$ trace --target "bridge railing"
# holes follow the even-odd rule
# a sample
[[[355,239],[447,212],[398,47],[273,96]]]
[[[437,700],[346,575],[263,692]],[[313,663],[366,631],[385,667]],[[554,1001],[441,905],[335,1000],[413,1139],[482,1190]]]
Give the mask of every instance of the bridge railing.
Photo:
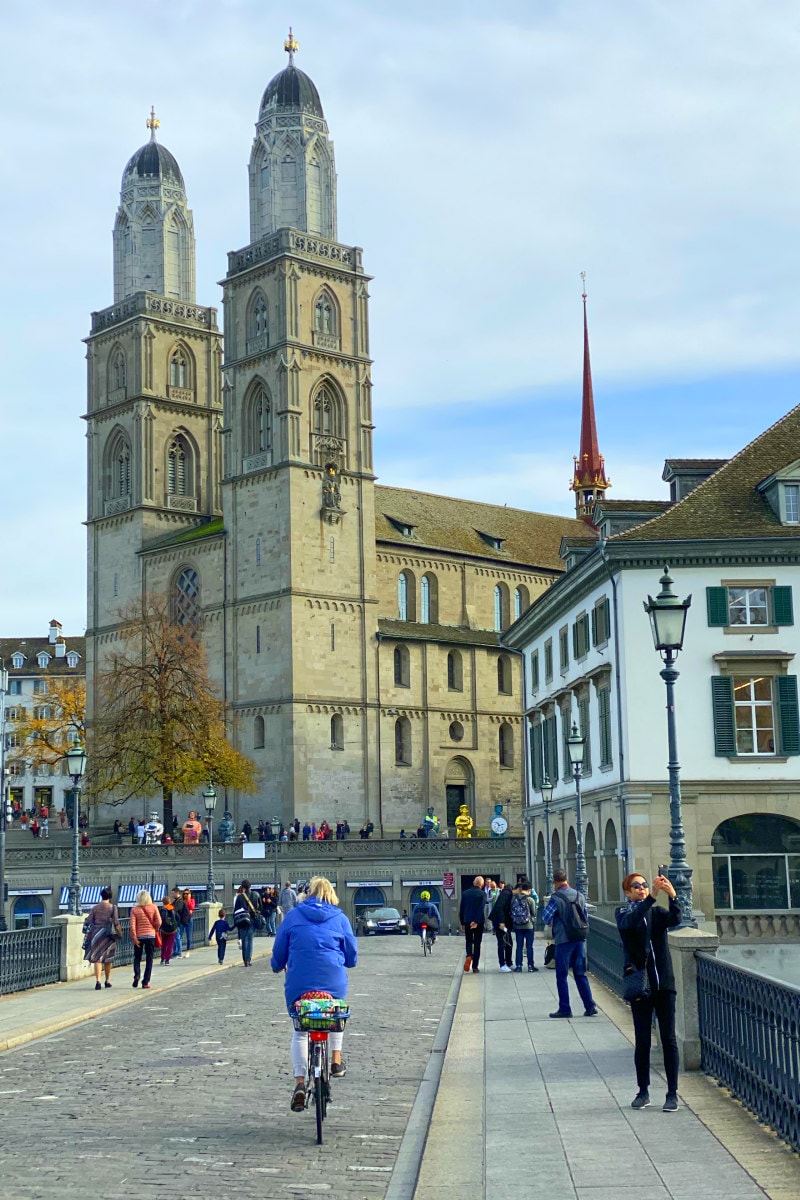
[[[22,930],[0,932],[0,995],[26,990],[35,987],[58,982],[60,977],[61,945],[61,931],[56,925]]]
[[[587,942],[588,969],[603,983],[617,995],[621,995],[624,957],[617,924],[590,914],[589,923],[589,934]]]
[[[696,958],[702,1069],[724,1086],[747,1108],[788,1142],[795,1151],[800,1151],[800,988],[770,978],[699,951]]]

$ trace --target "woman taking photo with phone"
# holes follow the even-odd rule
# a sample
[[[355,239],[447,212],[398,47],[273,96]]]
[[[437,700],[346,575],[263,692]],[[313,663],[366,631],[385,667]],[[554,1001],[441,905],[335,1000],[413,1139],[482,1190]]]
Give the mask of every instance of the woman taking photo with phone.
[[[667,1082],[667,1092],[663,1112],[677,1112],[678,1064],[679,1060],[675,1028],[676,989],[667,936],[667,930],[680,924],[681,914],[673,885],[664,874],[658,874],[650,887],[642,873],[634,872],[625,877],[621,885],[628,902],[616,910],[615,916],[625,955],[623,980],[639,975],[636,997],[629,1000],[633,1017],[635,1040],[634,1058],[638,1090],[631,1107],[639,1110],[650,1105],[649,1091],[652,1019],[654,1013],[658,1022]],[[668,910],[656,905],[656,898],[661,891],[669,897]]]

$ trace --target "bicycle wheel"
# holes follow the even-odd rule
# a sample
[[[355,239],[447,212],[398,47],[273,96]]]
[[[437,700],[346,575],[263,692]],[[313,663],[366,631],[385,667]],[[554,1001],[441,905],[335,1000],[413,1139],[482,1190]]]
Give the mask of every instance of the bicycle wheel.
[[[322,1134],[322,1124],[325,1118],[327,1105],[326,1091],[327,1087],[327,1060],[326,1045],[322,1043],[316,1043],[314,1049],[314,1097],[316,1121],[317,1144],[321,1145],[323,1141]]]
[[[424,931],[422,939],[423,955],[426,956],[430,953],[430,943],[428,938],[427,931]]]

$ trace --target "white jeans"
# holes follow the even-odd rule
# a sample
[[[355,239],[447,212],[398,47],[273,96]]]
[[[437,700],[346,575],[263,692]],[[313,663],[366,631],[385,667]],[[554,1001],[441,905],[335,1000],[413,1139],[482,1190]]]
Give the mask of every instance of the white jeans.
[[[297,1030],[293,1030],[291,1049],[292,1070],[295,1077],[305,1077],[307,1069],[308,1057],[308,1033]],[[344,1032],[331,1032],[329,1036],[329,1048],[331,1052],[342,1050]]]

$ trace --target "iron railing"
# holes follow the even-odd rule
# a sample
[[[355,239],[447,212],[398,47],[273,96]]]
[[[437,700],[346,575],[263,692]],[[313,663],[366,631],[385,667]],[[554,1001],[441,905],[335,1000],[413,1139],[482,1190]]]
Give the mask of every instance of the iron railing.
[[[61,929],[55,926],[0,932],[0,994],[7,994],[57,982],[60,977]]]
[[[624,952],[616,924],[590,914],[589,923],[589,935],[587,941],[588,966],[590,971],[611,990],[618,995],[622,995],[622,983],[624,959]]]
[[[120,923],[123,933],[122,938],[118,940],[113,962],[115,966],[123,966],[132,964],[134,947],[130,937],[130,917],[120,917]],[[192,917],[191,932],[191,948],[197,948],[205,945],[206,927],[205,910],[196,910]],[[155,956],[158,958],[158,951]]]
[[[800,1151],[800,988],[770,978],[699,951],[696,958],[702,1069],[724,1086],[747,1108],[788,1142],[794,1150]]]

